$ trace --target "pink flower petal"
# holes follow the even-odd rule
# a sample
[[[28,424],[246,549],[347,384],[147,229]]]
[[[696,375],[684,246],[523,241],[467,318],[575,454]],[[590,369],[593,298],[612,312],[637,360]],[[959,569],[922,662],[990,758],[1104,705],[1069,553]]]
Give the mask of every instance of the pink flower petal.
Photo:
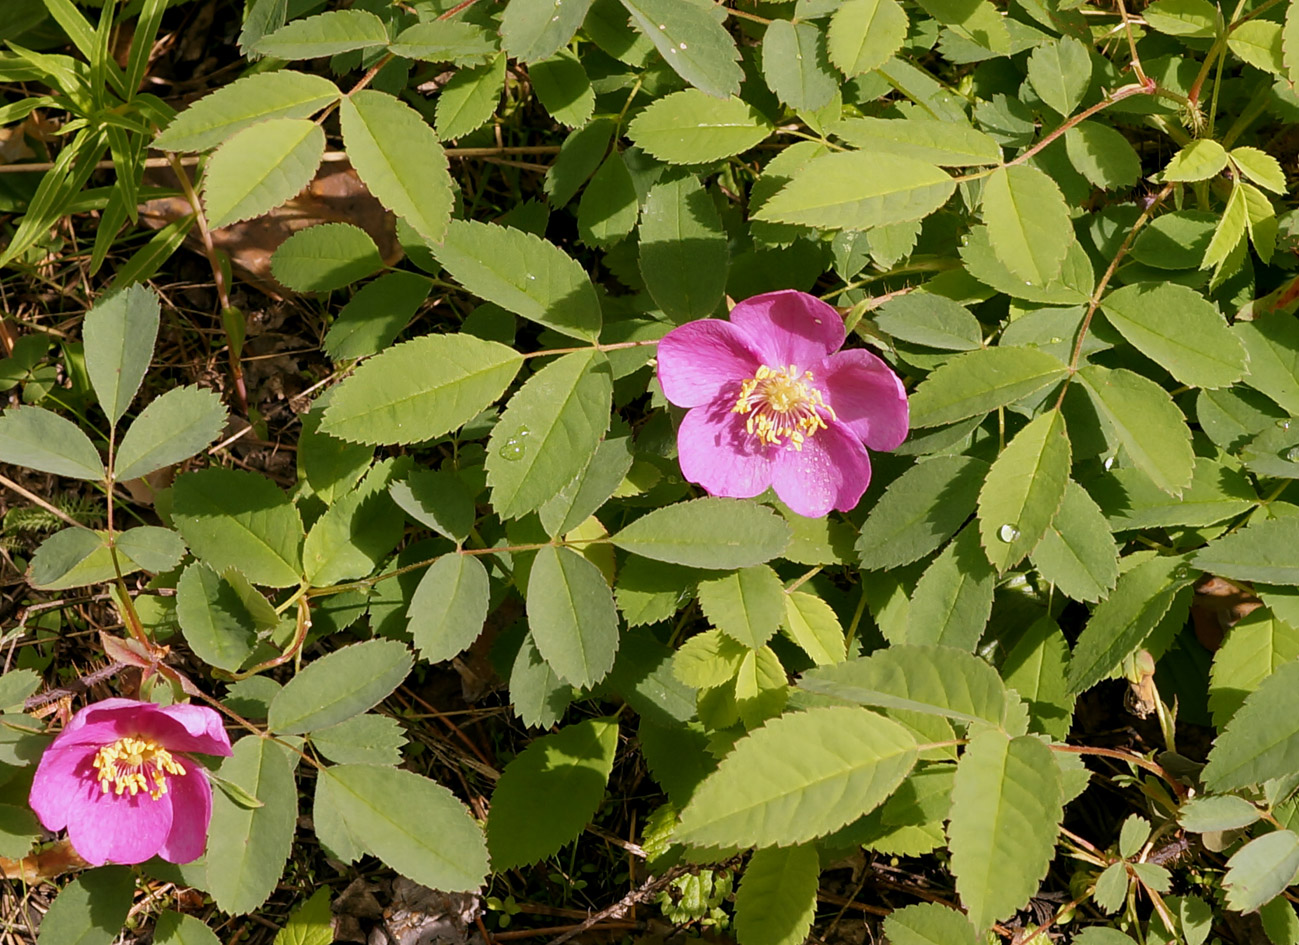
[[[744,416],[730,412],[729,404],[722,403],[693,409],[687,413],[678,431],[679,462],[685,478],[702,486],[711,496],[747,498],[761,494],[771,484],[771,466],[770,451],[762,447],[745,429]]]
[[[793,290],[785,290],[755,296],[738,303],[730,314],[730,320],[751,339],[766,365],[773,368],[784,368],[793,365],[804,371],[841,347],[845,339],[844,321],[834,308],[809,294]]]
[[[888,365],[875,355],[863,349],[852,349],[834,354],[824,360],[819,368],[814,368],[814,382],[827,402],[834,410],[840,423],[844,424],[872,450],[890,451],[902,443],[909,430],[909,411],[906,393],[900,380]]]
[[[204,853],[212,809],[211,788],[206,774],[196,762],[186,758],[182,763],[186,769],[186,775],[170,777],[168,782],[173,812],[170,832],[158,852],[163,859],[175,863],[189,863]]]
[[[29,803],[43,825],[51,831],[61,830],[69,824],[72,812],[85,802],[92,791],[100,792],[92,762],[98,747],[75,745],[67,748],[51,747],[44,752],[36,770],[29,796]]]
[[[801,452],[788,447],[776,452],[772,470],[772,483],[778,496],[794,513],[811,518],[823,517],[832,509],[847,511],[856,506],[870,481],[871,468],[866,449],[853,433],[842,424],[830,420],[827,429],[819,430],[805,441]]]
[[[158,853],[171,831],[173,816],[171,793],[165,794],[156,800],[144,791],[133,796],[101,793],[96,784],[94,790],[79,799],[70,812],[68,828],[69,840],[76,851],[93,866],[109,862],[128,865],[144,862]]]
[[[669,332],[657,345],[658,379],[668,401],[680,407],[697,407],[719,399],[731,388],[738,390],[738,382],[752,377],[762,362],[753,344],[743,333],[726,321],[706,319],[683,325]]]
[[[180,723],[193,738],[208,747],[189,747],[185,748],[166,746],[174,750],[221,756],[230,756],[232,752],[231,744],[220,715],[210,708],[188,704],[177,704],[159,708],[160,713]]]
[[[153,703],[114,698],[94,703],[80,710],[56,738],[55,747],[67,747],[73,745],[107,745],[121,737],[138,736],[149,738],[171,751],[226,755],[231,753],[229,741],[222,728],[219,714],[209,708],[196,706],[176,706],[165,709]]]

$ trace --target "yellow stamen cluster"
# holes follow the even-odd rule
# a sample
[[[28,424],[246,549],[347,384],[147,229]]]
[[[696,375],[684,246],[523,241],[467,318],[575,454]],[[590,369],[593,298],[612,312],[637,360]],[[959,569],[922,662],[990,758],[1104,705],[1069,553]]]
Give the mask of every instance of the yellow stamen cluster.
[[[118,796],[125,794],[135,796],[143,790],[156,800],[167,794],[167,774],[184,775],[186,770],[167,750],[151,740],[137,737],[124,737],[99,749],[92,762],[103,794],[111,790]]]
[[[824,403],[820,391],[812,384],[813,376],[811,370],[799,375],[796,366],[791,365],[779,370],[763,365],[757,371],[754,377],[743,382],[732,413],[747,415],[746,430],[766,445],[779,446],[786,437],[795,450],[801,451],[804,442],[818,430],[827,427],[825,416],[837,420],[833,409]]]

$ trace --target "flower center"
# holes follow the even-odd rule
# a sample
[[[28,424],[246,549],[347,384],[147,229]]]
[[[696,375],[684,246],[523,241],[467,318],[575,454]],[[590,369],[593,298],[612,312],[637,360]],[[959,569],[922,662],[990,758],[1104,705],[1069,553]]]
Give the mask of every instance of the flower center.
[[[799,375],[795,365],[777,370],[764,365],[759,367],[754,377],[743,382],[732,412],[747,415],[746,430],[765,444],[779,446],[786,438],[794,449],[801,451],[804,441],[818,430],[826,427],[825,416],[837,420],[833,409],[824,403],[821,393],[812,383],[813,377],[811,370]]]
[[[124,737],[99,749],[92,762],[103,794],[111,790],[118,796],[128,793],[132,796],[146,790],[155,801],[167,793],[167,775],[185,775],[185,769],[167,750],[151,740],[137,737]]]

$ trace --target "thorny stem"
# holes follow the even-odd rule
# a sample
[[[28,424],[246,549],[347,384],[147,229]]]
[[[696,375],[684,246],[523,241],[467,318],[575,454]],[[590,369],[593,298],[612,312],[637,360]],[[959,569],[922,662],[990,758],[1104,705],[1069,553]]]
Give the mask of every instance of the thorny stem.
[[[605,352],[658,344],[659,339],[642,340],[623,342],[557,349],[548,349],[524,354],[523,357],[528,358],[554,356],[589,351]]]
[[[1089,301],[1088,308],[1080,327],[1068,368],[1069,372],[1061,389],[1055,405],[1056,410],[1062,405],[1069,383],[1077,372],[1084,341],[1100,301],[1119,264],[1129,249],[1136,235],[1172,191],[1174,184],[1171,182],[1166,184],[1137,219],[1117,251],[1095,289]]]
[[[1030,148],[1004,164],[994,168],[979,171],[953,178],[957,183],[986,177],[1003,167],[1009,167],[1024,163],[1044,149],[1072,128],[1098,113],[1122,100],[1139,95],[1154,95],[1167,94],[1148,76],[1141,82],[1120,87],[1096,104],[1072,116]]]

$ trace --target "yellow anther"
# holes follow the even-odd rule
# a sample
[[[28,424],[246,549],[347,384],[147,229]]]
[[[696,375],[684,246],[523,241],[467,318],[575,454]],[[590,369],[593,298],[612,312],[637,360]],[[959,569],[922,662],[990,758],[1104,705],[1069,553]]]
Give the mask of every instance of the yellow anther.
[[[795,450],[801,450],[808,437],[827,426],[826,417],[837,419],[832,408],[824,403],[821,393],[812,383],[814,379],[811,370],[799,375],[794,364],[778,370],[762,364],[757,370],[754,377],[743,382],[732,412],[747,415],[745,427],[747,432],[766,445],[779,446],[786,438]]]
[[[184,775],[187,771],[167,750],[151,740],[137,737],[124,737],[99,749],[92,762],[103,794],[111,791],[119,796],[126,794],[134,796],[143,791],[156,800],[168,792],[167,775]]]

